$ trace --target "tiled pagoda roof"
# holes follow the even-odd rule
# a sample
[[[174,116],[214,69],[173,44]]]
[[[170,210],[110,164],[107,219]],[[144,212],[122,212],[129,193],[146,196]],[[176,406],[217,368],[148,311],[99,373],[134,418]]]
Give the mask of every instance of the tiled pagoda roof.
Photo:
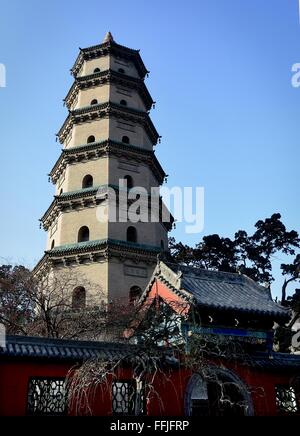
[[[149,71],[146,68],[138,50],[131,49],[127,47],[118,44],[113,40],[109,40],[101,44],[81,49],[79,54],[71,70],[72,74],[76,77],[76,76],[80,70],[82,65],[85,60],[95,59],[110,54],[118,56],[129,61],[133,62],[141,78],[144,78]]]

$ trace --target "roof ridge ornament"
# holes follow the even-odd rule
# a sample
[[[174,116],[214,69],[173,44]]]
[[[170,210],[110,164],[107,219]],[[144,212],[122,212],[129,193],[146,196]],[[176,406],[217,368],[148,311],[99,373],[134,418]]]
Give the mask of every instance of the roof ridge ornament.
[[[114,39],[110,31],[108,31],[105,36],[103,42],[104,43],[109,42],[113,42],[114,40]]]

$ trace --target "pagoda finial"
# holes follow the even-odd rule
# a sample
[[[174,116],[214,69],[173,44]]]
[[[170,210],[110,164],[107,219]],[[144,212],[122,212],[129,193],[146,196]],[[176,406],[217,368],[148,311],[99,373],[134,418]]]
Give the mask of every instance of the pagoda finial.
[[[114,39],[110,31],[108,31],[105,36],[104,41],[103,39],[103,43],[110,42],[114,41]]]

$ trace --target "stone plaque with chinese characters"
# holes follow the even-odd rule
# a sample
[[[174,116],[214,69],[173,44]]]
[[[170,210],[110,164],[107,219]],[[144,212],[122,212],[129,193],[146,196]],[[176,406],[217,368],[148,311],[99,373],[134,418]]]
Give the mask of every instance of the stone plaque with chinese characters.
[[[147,268],[137,267],[133,266],[129,266],[125,265],[124,268],[124,273],[125,275],[139,277],[146,278],[148,277],[148,273]]]

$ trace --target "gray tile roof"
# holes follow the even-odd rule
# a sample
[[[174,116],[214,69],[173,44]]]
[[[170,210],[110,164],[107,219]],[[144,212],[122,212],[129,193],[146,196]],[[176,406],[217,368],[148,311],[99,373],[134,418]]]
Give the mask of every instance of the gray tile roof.
[[[123,358],[127,356],[133,357],[137,350],[137,346],[119,343],[81,341],[17,336],[7,336],[7,345],[5,350],[0,347],[0,358],[9,358],[40,359],[48,361],[57,361],[80,362],[92,358],[102,358],[105,360],[110,360]],[[270,354],[266,353],[257,353],[251,356],[248,356],[247,360],[243,362],[244,365],[260,369],[277,370],[287,369],[300,371],[300,355],[294,355],[274,352]],[[173,361],[166,354],[166,362],[171,366],[178,367],[176,360],[176,366]]]
[[[110,360],[122,358],[133,353],[135,347],[127,344],[118,343],[96,342],[54,339],[35,337],[13,336],[7,336],[6,341],[6,349],[0,348],[0,357],[8,357],[29,358],[34,357],[49,360],[60,360],[79,361],[86,360],[90,358],[101,358]]]
[[[251,279],[243,275],[231,273],[227,273],[182,266],[169,263],[160,268],[162,276],[167,275],[167,280],[171,281],[171,285],[185,296],[189,296],[200,306],[206,306],[212,308],[224,310],[232,310],[242,312],[254,313],[266,316],[273,316],[275,319],[289,317],[289,310],[276,303],[272,299],[270,290],[259,285]]]
[[[295,355],[283,353],[274,353],[269,354],[263,353],[257,353],[253,358],[248,361],[248,365],[257,368],[262,369],[275,370],[282,369],[289,370],[287,369],[294,370],[300,370],[300,355]]]

